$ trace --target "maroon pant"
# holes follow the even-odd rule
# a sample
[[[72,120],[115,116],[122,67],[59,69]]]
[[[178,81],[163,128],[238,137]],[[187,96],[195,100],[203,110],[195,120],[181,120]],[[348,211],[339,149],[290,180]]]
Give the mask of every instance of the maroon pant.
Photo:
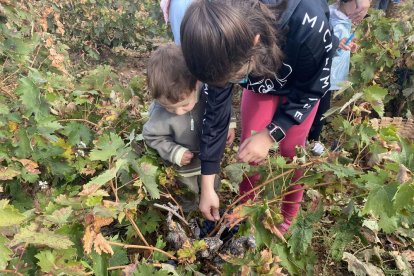
[[[252,131],[258,132],[264,129],[271,121],[280,101],[283,97],[265,94],[254,93],[244,88],[241,105],[241,112],[242,142],[251,136]],[[307,136],[311,127],[318,108],[319,101],[302,124],[292,126],[286,133],[285,139],[280,142],[279,148],[280,152],[283,157],[294,157],[296,153],[295,146],[304,146],[306,141]],[[284,197],[282,201],[291,203],[282,203],[281,211],[285,221],[279,226],[279,230],[283,233],[287,231],[293,219],[297,215],[303,196],[303,190],[299,190]],[[260,175],[257,174],[244,179],[239,186],[240,196],[253,188],[260,178]],[[296,170],[291,181],[295,183],[302,175],[301,170]],[[289,190],[294,190],[303,188],[301,184],[291,186]],[[246,197],[246,201],[249,199],[254,199],[254,192],[250,196]]]

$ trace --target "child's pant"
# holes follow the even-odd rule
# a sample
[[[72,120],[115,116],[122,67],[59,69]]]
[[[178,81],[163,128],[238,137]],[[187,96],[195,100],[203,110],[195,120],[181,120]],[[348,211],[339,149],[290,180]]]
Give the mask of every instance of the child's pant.
[[[311,141],[319,141],[322,130],[326,122],[326,118],[322,119],[324,113],[326,113],[330,108],[330,104],[332,96],[332,91],[330,90],[326,92],[326,93],[320,100],[318,108],[312,125],[308,136],[308,140]]]
[[[246,139],[250,137],[253,130],[257,132],[262,130],[270,123],[277,108],[282,97],[272,95],[255,93],[245,89],[244,88],[241,105],[241,119],[242,135],[241,139],[242,143]],[[285,139],[280,142],[279,146],[280,154],[284,157],[289,157],[291,158],[295,156],[295,146],[305,146],[306,139],[318,108],[319,101],[302,124],[292,126],[286,133]],[[286,232],[293,219],[297,214],[303,197],[303,189],[283,197],[283,202],[294,202],[292,203],[282,203],[281,210],[284,220],[279,229],[282,233]],[[252,189],[259,180],[261,176],[257,174],[244,179],[239,186],[239,191],[241,195]],[[302,176],[301,170],[296,170],[291,181],[294,182]],[[303,188],[301,184],[290,186],[289,191]],[[255,198],[253,193],[246,198],[246,200]]]

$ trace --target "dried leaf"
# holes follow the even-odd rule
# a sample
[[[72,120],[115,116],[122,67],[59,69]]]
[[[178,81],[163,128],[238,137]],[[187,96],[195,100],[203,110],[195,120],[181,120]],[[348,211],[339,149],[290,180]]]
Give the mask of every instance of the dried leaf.
[[[13,157],[12,159],[13,161],[17,161],[21,163],[29,173],[36,174],[40,174],[40,171],[38,169],[38,164],[35,162],[31,160],[27,159],[18,159]]]
[[[84,168],[79,172],[82,174],[87,176],[90,175],[94,175],[96,171],[95,169],[85,168]]]
[[[275,225],[274,225],[272,216],[271,215],[269,210],[266,210],[269,212],[265,212],[265,216],[262,221],[264,227],[269,230],[272,234],[276,235],[279,239],[286,243],[288,243],[287,242],[283,235]]]
[[[399,165],[399,170],[397,176],[397,178],[398,182],[403,183],[405,183],[411,180],[411,173],[409,169],[407,168],[402,164]]]
[[[99,234],[101,227],[106,226],[112,223],[113,222],[113,218],[112,218],[105,217],[95,216],[93,224],[94,231]]]
[[[100,232],[99,234],[96,235],[94,242],[94,247],[96,252],[97,252],[100,256],[102,252],[112,255],[114,254],[114,250],[113,252],[112,248],[107,241]]]
[[[92,226],[93,225],[86,226],[85,233],[82,239],[84,251],[86,254],[90,254],[94,240],[96,236],[96,233],[93,231]]]
[[[7,167],[0,167],[0,180],[10,180],[17,176],[21,174],[20,172]]]
[[[342,259],[348,263],[348,271],[352,272],[357,276],[366,276],[364,275],[373,276],[385,276],[384,272],[379,268],[369,263],[363,262],[357,259],[354,255],[347,252],[344,252]]]

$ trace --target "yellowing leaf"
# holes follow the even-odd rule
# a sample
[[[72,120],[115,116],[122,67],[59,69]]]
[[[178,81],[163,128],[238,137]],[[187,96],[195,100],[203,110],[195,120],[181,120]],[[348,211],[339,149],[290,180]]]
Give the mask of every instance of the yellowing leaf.
[[[0,180],[10,180],[17,176],[21,174],[20,172],[7,167],[0,167]]]
[[[82,239],[84,251],[86,254],[90,254],[92,248],[93,242],[96,236],[96,234],[93,230],[92,225],[90,225],[86,227],[84,235]]]
[[[15,225],[17,225],[24,221],[25,218],[26,217],[11,205],[9,205],[9,201],[4,199],[0,201],[0,227],[10,226]]]
[[[10,132],[14,133],[18,128],[18,124],[15,122],[12,121],[8,122],[8,127]]]
[[[66,158],[69,161],[73,159],[74,157],[74,153],[71,145],[64,140],[65,139],[60,138],[54,143],[52,143],[56,146],[58,146],[64,149],[65,150],[62,154],[62,157]]]
[[[74,245],[67,236],[56,234],[53,232],[46,229],[42,229],[39,231],[35,231],[29,227],[20,229],[22,230],[18,233],[14,238],[9,245],[14,246],[21,243],[26,243],[35,245],[46,246],[56,249],[66,249]]]

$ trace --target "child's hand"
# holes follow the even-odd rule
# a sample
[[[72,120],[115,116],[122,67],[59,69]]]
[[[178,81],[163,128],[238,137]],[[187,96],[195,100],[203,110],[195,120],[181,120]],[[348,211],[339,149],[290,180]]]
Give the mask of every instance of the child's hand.
[[[209,220],[214,220],[218,221],[220,219],[219,210],[219,199],[217,194],[214,189],[214,183],[215,175],[202,175],[201,191],[200,198],[199,208],[205,218]]]
[[[348,45],[350,46],[352,54],[353,53],[355,53],[359,48],[358,44],[354,43],[356,42],[351,41]]]
[[[233,142],[235,138],[235,130],[234,128],[230,128],[228,131],[227,137],[226,146],[230,146]]]
[[[193,153],[188,150],[186,151],[185,151],[183,155],[181,160],[181,164],[182,166],[184,165],[188,165],[191,161],[194,155]]]
[[[353,40],[351,41],[346,45],[345,43],[347,39],[348,38],[344,38],[342,39],[341,39],[338,47],[343,50],[347,51],[351,51],[353,53],[357,51],[359,47]]]

